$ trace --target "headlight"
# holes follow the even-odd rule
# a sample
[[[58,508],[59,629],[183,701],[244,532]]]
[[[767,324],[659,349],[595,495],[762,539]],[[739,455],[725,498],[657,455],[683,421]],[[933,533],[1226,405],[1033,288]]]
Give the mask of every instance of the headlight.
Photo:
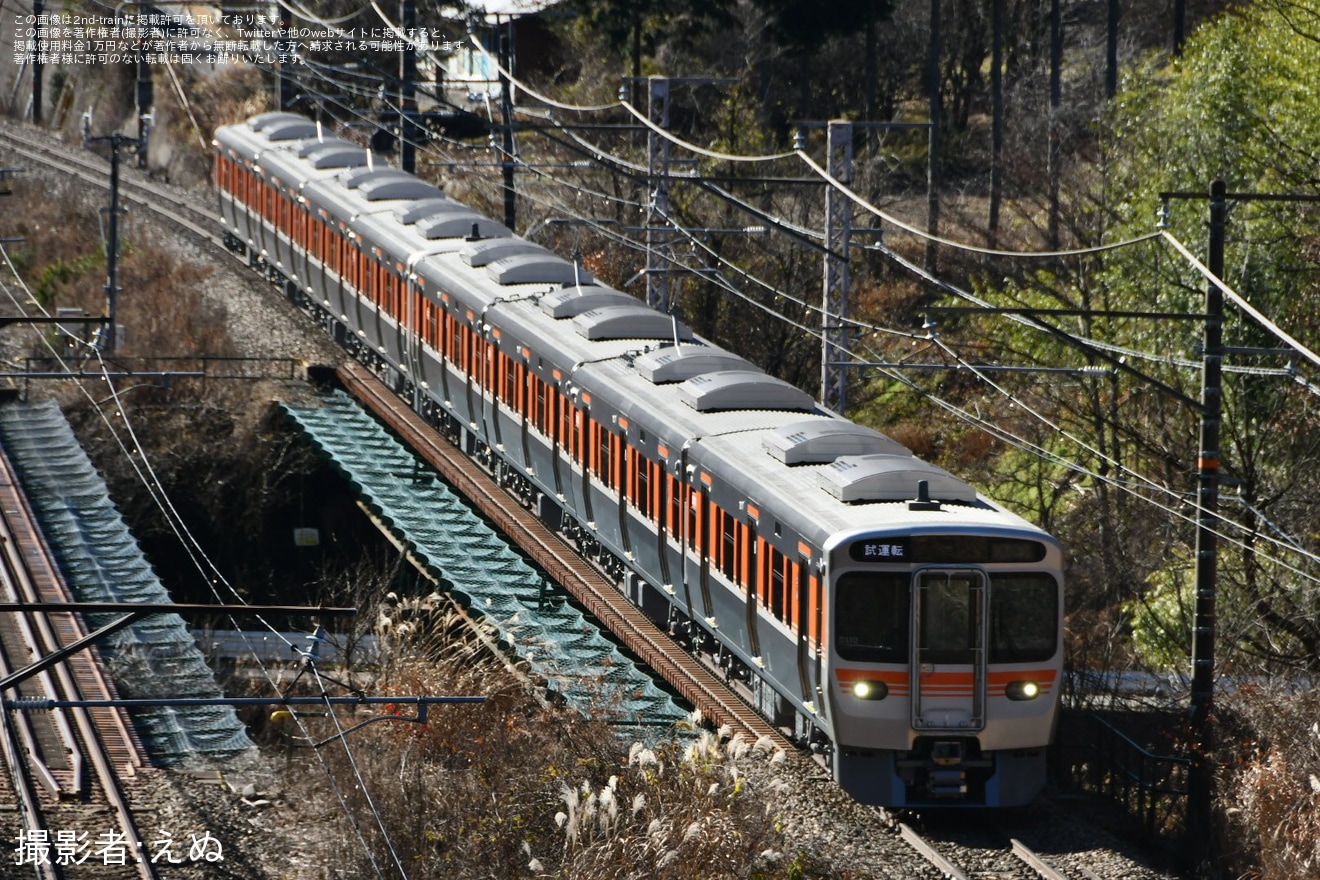
[[[1033,681],[1015,681],[1010,683],[1006,687],[1006,695],[1010,700],[1019,701],[1026,701],[1034,699],[1040,695],[1040,688],[1039,684]]]
[[[885,698],[888,693],[888,687],[884,682],[874,681],[857,681],[853,683],[852,691],[853,695],[859,699],[866,700],[880,700]]]

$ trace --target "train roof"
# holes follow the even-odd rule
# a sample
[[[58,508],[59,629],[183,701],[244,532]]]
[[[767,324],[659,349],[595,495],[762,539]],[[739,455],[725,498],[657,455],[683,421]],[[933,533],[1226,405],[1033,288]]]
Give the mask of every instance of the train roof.
[[[1048,539],[1044,532],[985,498],[956,476],[917,458],[894,440],[822,409],[810,395],[697,336],[671,316],[654,311],[626,293],[595,284],[584,270],[409,175],[383,165],[356,162],[358,147],[309,131],[290,114],[268,114],[216,132],[218,145],[255,160],[281,177],[296,178],[309,207],[341,220],[362,248],[414,272],[426,293],[463,306],[505,353],[529,358],[529,367],[587,406],[596,420],[628,433],[631,440],[675,469],[685,452],[691,481],[708,482],[717,501],[733,509],[773,510],[776,523],[824,548],[841,536],[883,529],[912,533],[994,528]],[[914,505],[921,481],[936,504]],[[342,167],[317,167],[322,155],[339,155]]]

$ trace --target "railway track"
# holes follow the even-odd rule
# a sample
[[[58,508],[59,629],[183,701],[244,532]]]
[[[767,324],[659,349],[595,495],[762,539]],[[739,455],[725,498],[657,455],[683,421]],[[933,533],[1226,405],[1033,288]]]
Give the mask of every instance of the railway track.
[[[221,237],[215,233],[215,219],[209,199],[203,200],[170,186],[142,178],[138,172],[127,168],[129,163],[121,160],[119,187],[121,201],[158,215],[206,242],[222,249],[224,245]],[[53,140],[50,132],[39,133],[12,124],[0,128],[0,145],[11,149],[26,162],[34,162],[56,171],[67,174],[91,185],[109,191],[110,173],[108,158],[88,149],[82,150]]]
[[[901,839],[925,859],[935,870],[950,880],[1039,880],[1089,880],[1095,876],[1089,872],[1079,873],[1072,877],[1063,873],[1019,840],[993,831],[989,834],[996,839],[989,842],[960,843],[956,847],[930,841],[905,823],[900,823],[899,828]]]
[[[581,557],[482,469],[450,444],[360,364],[350,364],[338,369],[338,378],[347,391],[378,416],[459,491],[470,499],[498,528],[520,545],[552,579],[565,588],[583,607],[708,718],[754,741],[767,737],[786,750],[796,749],[778,730],[765,721],[722,683],[712,670],[678,646],[623,595],[615,585]]]
[[[14,842],[47,840],[52,846],[61,834],[88,834],[82,853],[85,862],[98,832],[125,856],[122,866],[104,857],[94,869],[96,877],[135,877],[151,880],[158,875],[149,860],[137,857],[148,850],[136,824],[120,777],[132,777],[142,765],[140,745],[119,709],[70,709],[44,711],[6,710],[1,734],[6,770],[0,796],[16,806],[19,825]],[[6,602],[71,602],[71,598],[58,576],[7,458],[0,452],[0,585]],[[71,611],[7,616],[0,627],[0,676],[6,676],[87,634],[80,617]],[[5,694],[5,699],[106,700],[116,695],[92,654],[85,650],[19,683]],[[92,876],[91,871],[79,873],[52,853],[42,856],[39,848],[23,850],[20,846],[10,864],[27,864],[36,877],[54,879],[73,876]],[[109,814],[113,829],[88,827],[87,822],[102,823]]]

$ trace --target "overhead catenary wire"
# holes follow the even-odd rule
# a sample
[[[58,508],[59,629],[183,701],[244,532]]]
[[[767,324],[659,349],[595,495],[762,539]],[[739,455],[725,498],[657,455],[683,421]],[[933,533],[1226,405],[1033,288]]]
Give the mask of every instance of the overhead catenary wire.
[[[1168,230],[1161,230],[1159,234],[1175,248],[1177,252],[1209,282],[1217,286],[1225,296],[1250,316],[1263,328],[1290,347],[1300,355],[1317,366],[1320,366],[1320,356],[1295,338],[1283,330],[1274,322],[1249,303],[1246,299],[1207,267]]]
[[[1160,233],[1149,233],[1135,238],[1098,247],[1065,251],[1058,251],[1042,253],[1036,252],[994,251],[978,248],[967,248],[976,252],[1009,256],[1042,256],[1059,257],[1083,255],[1102,252],[1140,243],[1158,237]],[[559,126],[564,131],[597,161],[602,161],[609,154],[598,146],[587,141],[571,131],[571,125],[564,124]],[[588,191],[579,184],[570,183],[552,175],[537,171],[537,178],[545,182],[567,186],[585,194],[604,199],[618,199],[607,194],[596,191]],[[1152,356],[1147,353],[1110,345],[1096,340],[1088,340],[1099,349],[1108,349],[1125,356],[1145,357],[1167,363],[1172,360],[1167,356]],[[671,141],[683,147],[696,148],[697,153],[720,159],[741,159],[758,160],[764,158],[783,158],[789,154],[773,157],[736,157],[731,154],[723,154],[713,151],[709,151],[676,138],[670,137]],[[862,206],[870,210],[882,219],[887,220],[902,228],[919,235],[923,234],[921,230],[909,227],[872,205],[861,200]],[[1293,376],[1293,372],[1288,369],[1236,368],[1236,371],[1260,375]],[[624,104],[602,105],[598,107],[586,107],[547,100],[548,105],[573,110],[593,110],[610,109]],[[617,234],[598,227],[598,232],[618,240],[626,240],[629,245],[640,250],[645,246]],[[646,171],[641,166],[627,162],[619,157],[610,157],[623,167],[631,166],[631,170],[638,176]],[[842,184],[832,178],[816,165],[815,169],[829,184],[848,190]],[[671,220],[670,226],[692,240],[695,246],[705,246],[695,238]],[[1172,359],[1177,366],[1191,367],[1199,365],[1194,361]],[[732,286],[725,283],[715,282],[725,289],[738,295],[743,295]],[[722,263],[745,275],[728,260],[718,257]],[[941,243],[956,247],[962,247],[961,243],[940,239]],[[664,136],[669,137],[666,131],[650,123],[650,126]],[[538,99],[546,97],[534,93],[530,88],[524,90]],[[640,112],[634,108],[626,107],[635,116],[640,116]],[[798,327],[815,335],[815,328]],[[807,156],[803,156],[810,166],[816,163]],[[1033,326],[1034,322],[1019,318],[1026,325]],[[475,38],[474,42],[482,52],[486,51]],[[1306,387],[1314,388],[1303,380],[1298,381]],[[672,179],[681,179],[682,175],[674,175]],[[709,273],[700,273],[709,280]],[[501,72],[510,75],[508,71],[501,68]],[[553,118],[547,115],[547,119],[554,123]],[[681,264],[676,260],[670,260],[676,264]],[[768,290],[772,285],[766,285]],[[770,314],[777,314],[771,310]],[[517,81],[510,76],[512,81]]]
[[[947,247],[990,256],[1056,259],[1094,254],[1127,247],[1159,236],[1161,232],[1151,232],[1131,239],[1092,247],[1055,251],[1015,251],[988,249],[933,235],[880,209],[832,175],[803,150],[794,150],[771,154],[752,155],[731,153],[709,149],[685,140],[651,120],[647,115],[627,101],[591,106],[566,104],[552,100],[537,92],[496,62],[499,71],[521,90],[552,107],[582,112],[598,112],[621,107],[649,129],[673,144],[701,156],[721,161],[740,163],[763,163],[797,157],[825,182],[858,205],[886,222],[911,234]],[[490,52],[473,35],[472,42],[484,56],[490,58]]]

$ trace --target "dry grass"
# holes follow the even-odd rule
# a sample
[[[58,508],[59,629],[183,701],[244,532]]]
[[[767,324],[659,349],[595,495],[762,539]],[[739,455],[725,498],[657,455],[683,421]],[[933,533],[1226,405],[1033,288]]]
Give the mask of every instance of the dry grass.
[[[1238,875],[1255,880],[1288,880],[1320,876],[1320,720],[1320,694],[1288,695],[1250,689],[1225,700],[1226,733],[1220,794],[1229,832],[1224,838],[1237,844]]]
[[[315,814],[335,817],[343,832],[325,836],[334,843],[325,857],[327,878],[357,878],[398,860],[413,879],[494,877],[637,878],[730,878],[821,877],[805,868],[802,859],[787,854],[773,815],[774,781],[755,786],[748,781],[748,769],[771,770],[780,757],[765,744],[753,745],[708,732],[651,746],[623,743],[608,726],[583,720],[576,711],[544,707],[472,640],[460,639],[440,645],[432,638],[426,651],[410,654],[395,644],[392,666],[382,673],[374,690],[402,694],[481,694],[488,698],[484,704],[431,707],[428,724],[393,723],[372,725],[316,755],[295,751],[288,783]],[[334,729],[321,720],[313,735]],[[373,813],[379,813],[388,841],[380,832]]]

